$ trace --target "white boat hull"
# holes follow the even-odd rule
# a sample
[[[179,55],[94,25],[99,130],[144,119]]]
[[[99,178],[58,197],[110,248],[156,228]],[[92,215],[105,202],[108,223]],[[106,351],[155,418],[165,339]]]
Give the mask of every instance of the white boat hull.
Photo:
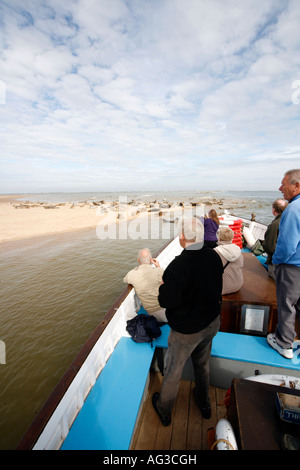
[[[28,434],[37,434],[36,439],[31,437],[29,439],[34,439],[34,444],[30,447],[37,450],[46,449],[59,449],[64,441],[85,400],[112,353],[120,338],[129,336],[126,330],[126,321],[136,315],[137,308],[134,289],[128,288],[120,303],[110,310],[110,315],[104,318],[99,326],[99,330],[92,335],[91,347],[87,352],[79,353],[83,358],[74,362],[52,395],[60,396],[51,399],[56,403],[52,405],[50,416],[38,418]],[[182,250],[178,238],[174,238],[157,257],[160,264],[164,269]],[[251,229],[254,237],[262,239],[266,226],[252,223]],[[25,435],[24,445],[18,448],[29,448]],[[236,371],[232,369],[230,373],[233,379]],[[254,375],[254,369],[248,375]],[[42,416],[48,411],[42,411]],[[67,382],[68,386],[62,390]]]

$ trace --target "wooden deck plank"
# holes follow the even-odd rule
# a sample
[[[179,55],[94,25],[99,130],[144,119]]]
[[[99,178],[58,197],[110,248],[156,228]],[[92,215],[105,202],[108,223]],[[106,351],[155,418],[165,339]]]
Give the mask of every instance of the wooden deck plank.
[[[217,406],[217,419],[219,420],[223,418],[226,418],[227,414],[227,410],[225,402],[225,396],[227,391],[226,389],[216,388]]]
[[[207,434],[209,429],[215,426],[215,425],[217,421],[217,414],[216,395],[216,391],[214,386],[210,386],[209,389],[209,394],[211,406],[211,418],[209,419],[203,419],[202,436],[202,447],[203,451],[208,449],[207,440]]]
[[[203,419],[199,409],[196,404],[193,396],[194,382],[186,381],[181,381],[175,405],[172,414],[172,421],[170,426],[165,427],[161,424],[159,419],[152,406],[152,396],[154,392],[159,392],[163,378],[160,373],[151,373],[149,392],[144,404],[140,419],[131,447],[132,450],[194,450],[209,449],[210,447],[207,443],[207,433],[209,429],[215,427],[218,420],[225,417],[226,412],[226,408],[223,402],[227,390],[219,389],[210,385],[210,396],[212,412],[212,416],[209,420]]]
[[[187,433],[189,413],[190,389],[190,381],[181,381],[180,384],[175,404],[173,423],[173,429],[170,450],[186,450],[187,442]]]
[[[148,396],[144,404],[143,408],[137,429],[134,438],[132,445],[132,448],[136,450],[145,450],[154,449],[156,439],[157,435],[157,429],[159,425],[159,418],[152,406],[152,396],[154,392],[160,389],[162,379],[160,374],[153,374],[151,378]]]
[[[202,448],[203,419],[198,407],[196,403],[193,395],[193,391],[195,387],[194,383],[191,381],[190,394],[190,400],[189,419],[187,437],[187,450],[201,450]]]

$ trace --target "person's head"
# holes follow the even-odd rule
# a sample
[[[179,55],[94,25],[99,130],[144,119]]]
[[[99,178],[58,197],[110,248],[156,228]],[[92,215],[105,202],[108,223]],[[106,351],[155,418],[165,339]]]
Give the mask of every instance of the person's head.
[[[300,169],[293,169],[295,170],[290,170],[285,173],[281,183],[281,185],[279,189],[282,193],[284,197],[287,201],[291,201],[294,197],[300,194]]]
[[[214,209],[211,209],[208,214],[209,218],[211,218],[213,220],[219,225],[220,223],[217,213]]]
[[[192,244],[197,243],[203,243],[204,235],[204,227],[201,221],[196,217],[183,217],[179,222],[178,229],[180,245],[184,248]]]
[[[144,248],[140,250],[138,254],[138,262],[141,264],[150,264],[152,259],[151,252],[148,248]]]
[[[224,244],[228,244],[232,243],[232,240],[234,236],[234,232],[233,231],[230,227],[224,226],[220,226],[217,232],[217,236],[219,243]]]
[[[284,199],[278,199],[274,201],[272,205],[272,210],[273,214],[277,216],[281,214],[282,214],[283,210],[284,211],[288,204]]]

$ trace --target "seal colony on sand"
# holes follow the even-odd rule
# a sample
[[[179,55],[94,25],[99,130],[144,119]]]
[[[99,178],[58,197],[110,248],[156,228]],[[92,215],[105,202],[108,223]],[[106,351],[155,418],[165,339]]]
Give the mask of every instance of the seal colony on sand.
[[[2,195],[0,199],[0,242],[25,239],[43,235],[67,232],[96,227],[100,224],[106,224],[148,216],[161,217],[163,222],[174,222],[175,214],[194,207],[199,207],[205,214],[213,207],[219,214],[226,209],[233,213],[239,209],[246,207],[247,202],[226,198],[217,199],[206,196],[177,201],[171,201],[164,198],[145,201],[122,198],[111,201],[91,199],[77,202],[50,203],[46,201],[42,202],[33,202],[25,200],[26,196],[8,196]]]

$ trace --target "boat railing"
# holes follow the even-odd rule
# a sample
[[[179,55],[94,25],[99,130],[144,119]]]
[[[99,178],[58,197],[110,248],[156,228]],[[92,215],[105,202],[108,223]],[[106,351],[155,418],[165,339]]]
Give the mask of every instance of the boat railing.
[[[126,328],[126,320],[135,315],[135,294],[134,289],[128,287],[128,292],[124,291],[125,297],[117,309],[115,306],[115,312],[111,319],[107,322],[105,328],[81,365],[78,371],[74,376],[72,381],[57,405],[54,412],[48,421],[43,431],[36,442],[33,448],[34,450],[45,449],[59,449],[67,435],[88,394],[94,385],[99,375],[105,366],[115,347],[122,336],[127,335]]]
[[[30,448],[35,450],[44,449],[59,449],[66,437],[76,417],[83,405],[85,400],[107,362],[119,340],[123,336],[129,336],[126,330],[127,320],[133,317],[137,312],[140,306],[133,287],[128,285],[114,303],[58,384],[31,427],[18,446],[19,449]],[[165,268],[182,250],[177,237],[166,244],[156,256],[161,266]]]
[[[169,243],[167,245],[158,255],[157,257],[156,257],[159,262],[161,267],[165,269],[172,260],[181,253],[182,249],[182,248],[179,243],[179,237],[177,236]]]
[[[85,400],[122,336],[129,336],[126,330],[127,320],[131,318],[136,314],[139,307],[136,301],[135,291],[131,286],[127,286],[112,306],[94,331],[52,393],[26,434],[18,445],[17,449],[59,449],[66,437]],[[163,270],[182,251],[178,236],[165,244],[156,256]]]

